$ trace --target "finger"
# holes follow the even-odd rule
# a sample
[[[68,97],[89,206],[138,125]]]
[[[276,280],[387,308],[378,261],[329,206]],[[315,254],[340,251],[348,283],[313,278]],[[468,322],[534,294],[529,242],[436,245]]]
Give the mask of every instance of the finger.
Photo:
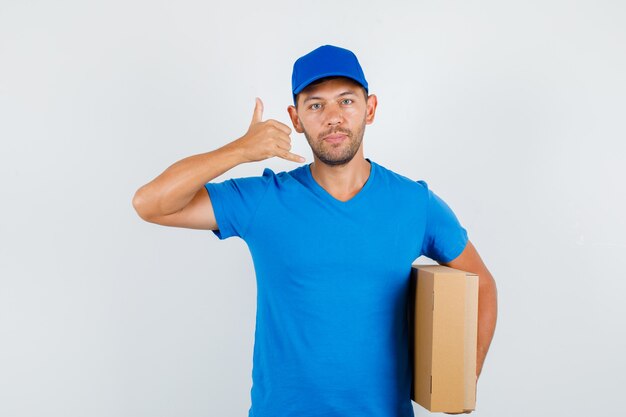
[[[262,121],[263,109],[263,103],[259,97],[255,97],[255,106],[251,123],[251,125]]]
[[[290,151],[292,147],[289,137],[285,138],[282,138],[278,137],[277,140],[277,146],[281,149],[288,151]]]
[[[287,148],[288,146],[290,149],[292,141],[290,136],[281,132],[276,132],[273,136],[273,137],[277,143],[281,144],[281,147]]]
[[[273,119],[271,119],[267,121],[273,125],[273,126],[289,135],[291,132],[291,128],[285,124]]]
[[[286,151],[280,151],[278,155],[280,158],[288,160],[295,162],[300,162],[300,163],[305,161],[305,158],[299,155]]]
[[[284,141],[276,141],[274,145],[275,149],[275,154],[282,157],[282,155],[291,151],[291,144]]]

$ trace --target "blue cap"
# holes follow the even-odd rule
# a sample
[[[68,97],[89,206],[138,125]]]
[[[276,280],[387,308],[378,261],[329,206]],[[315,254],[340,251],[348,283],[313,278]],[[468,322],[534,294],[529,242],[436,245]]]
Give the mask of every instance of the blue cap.
[[[324,45],[301,57],[294,63],[292,77],[292,91],[295,103],[296,95],[300,92],[307,86],[318,79],[331,76],[341,76],[349,78],[361,84],[368,93],[368,84],[366,80],[362,69],[354,53],[346,49],[330,45]]]

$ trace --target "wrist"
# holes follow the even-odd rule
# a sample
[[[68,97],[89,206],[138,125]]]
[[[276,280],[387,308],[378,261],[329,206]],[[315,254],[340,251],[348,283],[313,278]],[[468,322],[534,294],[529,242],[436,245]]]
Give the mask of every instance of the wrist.
[[[240,144],[242,137],[225,145],[220,149],[225,155],[228,159],[232,161],[233,165],[234,166],[252,161],[247,157],[244,149]]]

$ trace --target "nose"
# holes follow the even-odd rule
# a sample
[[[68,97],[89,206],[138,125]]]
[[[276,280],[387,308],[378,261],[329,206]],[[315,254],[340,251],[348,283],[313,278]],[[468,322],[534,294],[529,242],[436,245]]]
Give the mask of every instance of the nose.
[[[330,126],[340,124],[342,121],[342,109],[336,104],[330,104],[332,105],[327,105],[326,110],[326,124]]]

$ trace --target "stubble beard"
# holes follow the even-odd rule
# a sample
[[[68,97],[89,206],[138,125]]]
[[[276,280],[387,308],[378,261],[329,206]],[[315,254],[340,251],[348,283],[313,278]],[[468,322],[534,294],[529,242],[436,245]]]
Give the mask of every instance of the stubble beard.
[[[308,132],[304,130],[305,136],[311,148],[314,155],[322,162],[327,165],[334,166],[339,166],[347,164],[354,158],[360,147],[363,139],[365,127],[365,119],[359,128],[354,132],[340,127],[330,129],[319,134],[317,140],[312,140]],[[323,140],[324,137],[335,133],[345,134],[348,138],[340,143],[334,144],[330,143]]]

